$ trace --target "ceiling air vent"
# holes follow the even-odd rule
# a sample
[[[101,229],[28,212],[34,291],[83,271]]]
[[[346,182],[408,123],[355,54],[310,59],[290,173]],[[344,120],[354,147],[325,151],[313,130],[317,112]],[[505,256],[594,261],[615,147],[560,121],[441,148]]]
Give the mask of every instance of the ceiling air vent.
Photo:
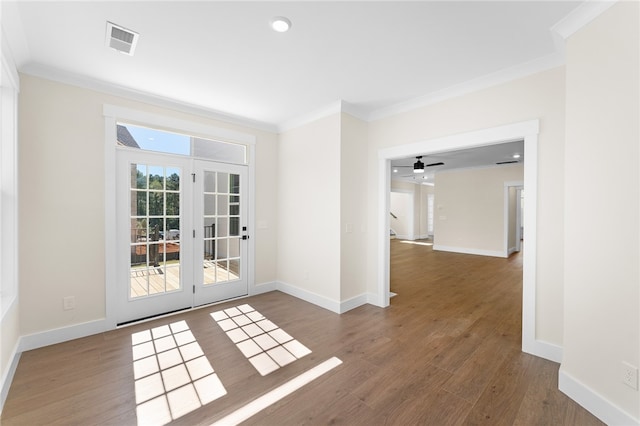
[[[107,21],[106,41],[105,41],[107,46],[112,48],[118,51],[132,56],[134,52],[139,36],[139,34]]]

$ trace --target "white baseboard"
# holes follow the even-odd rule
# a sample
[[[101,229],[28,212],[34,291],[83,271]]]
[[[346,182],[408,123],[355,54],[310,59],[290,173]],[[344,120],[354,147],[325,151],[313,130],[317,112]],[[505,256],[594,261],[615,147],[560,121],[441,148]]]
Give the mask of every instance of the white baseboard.
[[[559,372],[559,390],[564,393],[609,426],[636,426],[640,425],[640,419],[636,419],[631,415],[618,407],[602,396],[566,372],[561,365]]]
[[[19,351],[20,339],[19,338],[12,352],[11,357],[11,361],[9,367],[5,372],[2,378],[0,393],[0,414],[1,414],[10,388],[16,371],[21,354]]]
[[[295,297],[321,307],[328,310],[340,314],[341,303],[301,288],[282,282],[278,282],[278,290]]]
[[[341,314],[358,307],[368,303],[370,296],[368,293],[364,293],[346,300],[340,303],[340,312]]]
[[[111,330],[115,326],[110,326],[105,319],[83,323],[23,336],[20,337],[19,344],[17,351],[22,352],[87,336]],[[363,294],[342,302],[335,301],[314,293],[286,283],[278,282],[268,282],[254,286],[251,290],[251,295],[255,295],[277,290],[301,299],[336,313],[342,313],[352,309],[368,302],[370,296]]]
[[[279,282],[277,284],[277,290],[326,309],[335,313],[341,314],[365,304],[372,303],[369,301],[375,299],[375,296],[368,293],[363,293],[341,302],[336,301],[287,283]]]
[[[18,349],[21,352],[84,337],[114,329],[114,325],[110,326],[105,319],[98,320],[45,331],[25,336],[21,336],[21,343]],[[253,286],[251,295],[254,295],[276,290],[278,289],[278,283],[274,282],[268,282]]]
[[[257,284],[251,288],[249,290],[249,295],[251,296],[278,290],[278,283],[274,281],[270,282],[268,282]]]
[[[534,340],[530,342],[525,341],[523,335],[522,351],[531,354],[557,363],[561,363],[563,356],[563,348],[555,344],[539,340]]]
[[[433,246],[433,250],[451,252],[466,254],[479,255],[487,256],[504,258],[506,257],[503,251],[495,250],[487,250],[471,248],[457,247],[434,244]]]
[[[517,248],[515,247],[510,247],[508,250],[507,256],[511,255],[511,254],[516,252],[517,250]]]
[[[19,351],[22,352],[83,337],[107,331],[113,329],[113,326],[108,326],[106,319],[99,320],[73,325],[66,327],[50,330],[24,336],[21,335]]]
[[[396,239],[409,240],[415,240],[415,236],[411,235],[400,234],[396,234],[395,237]]]

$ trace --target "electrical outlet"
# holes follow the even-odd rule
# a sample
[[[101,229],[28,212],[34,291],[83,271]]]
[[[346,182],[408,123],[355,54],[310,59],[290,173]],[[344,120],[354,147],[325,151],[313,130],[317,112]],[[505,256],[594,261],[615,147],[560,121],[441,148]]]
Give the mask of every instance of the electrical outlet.
[[[66,310],[71,310],[75,309],[75,297],[73,296],[63,297],[63,309]]]
[[[627,385],[636,390],[638,390],[638,368],[629,364],[625,362],[622,362],[622,381]]]

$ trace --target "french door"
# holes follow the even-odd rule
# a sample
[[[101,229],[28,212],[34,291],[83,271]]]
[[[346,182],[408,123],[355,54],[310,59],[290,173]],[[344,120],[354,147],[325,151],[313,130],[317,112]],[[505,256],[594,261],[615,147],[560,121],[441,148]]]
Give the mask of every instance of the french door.
[[[194,284],[195,282],[194,305],[199,305],[227,299],[247,294],[247,255],[248,251],[246,219],[247,215],[247,188],[246,167],[198,160],[194,160],[194,205],[195,237],[196,245],[194,251],[195,267]]]
[[[246,235],[247,191],[246,167],[192,159],[187,157],[124,149],[117,151],[117,217],[116,221],[118,253],[117,265],[118,323],[123,323],[247,294],[247,273],[248,269]]]

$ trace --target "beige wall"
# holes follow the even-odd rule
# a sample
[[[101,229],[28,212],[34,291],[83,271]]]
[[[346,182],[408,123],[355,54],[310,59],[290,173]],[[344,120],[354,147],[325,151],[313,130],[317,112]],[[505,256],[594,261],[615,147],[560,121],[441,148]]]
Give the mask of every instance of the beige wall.
[[[367,289],[365,278],[366,274],[366,257],[362,255],[366,249],[366,187],[368,176],[366,157],[368,132],[368,123],[358,119],[346,113],[341,113],[340,199],[341,213],[341,228],[340,285],[340,300],[344,301],[366,293]]]
[[[277,261],[278,281],[334,302],[340,301],[340,276],[341,214],[340,196],[341,114],[336,114],[282,133],[279,138],[278,151],[278,228]]]
[[[368,124],[346,113],[338,113],[284,132],[279,136],[278,159],[278,203],[279,217],[278,252],[278,281],[284,285],[287,291],[331,309],[340,310],[340,303],[365,295],[367,290],[365,282],[366,259],[362,254],[365,249],[366,237],[366,198],[367,164],[362,157],[366,155]]]
[[[561,371],[583,384],[640,422],[640,393],[622,383],[621,365],[623,361],[640,367],[640,206],[640,129],[639,4],[635,2],[619,2],[595,20],[569,38],[567,45],[566,78],[567,83],[566,134],[565,273],[564,354]]]
[[[275,281],[276,211],[276,172],[272,166],[276,153],[276,135],[220,122],[203,117],[173,111],[89,90],[24,75],[21,79],[20,116],[19,192],[20,196],[19,259],[21,310],[21,334],[25,335],[105,318],[105,201],[104,182],[110,171],[104,171],[104,130],[103,103],[121,106],[256,135],[256,220],[266,226],[256,232],[256,283]],[[72,295],[76,297],[76,309],[69,311],[62,310],[62,298]]]
[[[540,130],[538,142],[538,193],[537,230],[536,335],[537,339],[562,346],[563,290],[563,252],[564,148],[564,67],[551,70],[397,115],[375,121],[370,124],[369,173],[368,197],[369,207],[369,230],[378,227],[377,171],[378,153],[379,149],[461,133],[540,118]],[[376,265],[378,253],[378,243],[375,232],[369,232],[367,257],[369,264]],[[377,277],[375,268],[368,268],[368,280],[370,291],[375,292]]]
[[[434,249],[439,250],[460,249],[458,251],[501,256],[504,252],[505,232],[505,223],[508,219],[504,214],[505,203],[504,194],[504,183],[511,181],[522,181],[524,170],[523,164],[484,168],[441,171],[435,175],[435,194],[436,198],[434,220]]]

